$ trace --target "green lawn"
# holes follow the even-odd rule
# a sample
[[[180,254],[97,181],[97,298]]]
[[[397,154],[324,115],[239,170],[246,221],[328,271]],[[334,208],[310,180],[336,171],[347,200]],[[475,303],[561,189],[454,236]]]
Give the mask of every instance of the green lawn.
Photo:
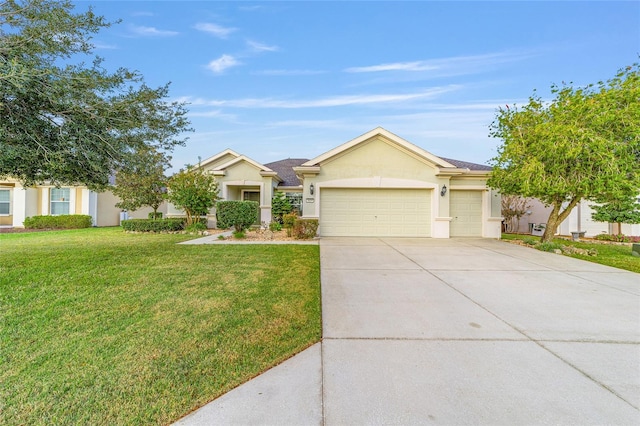
[[[81,230],[0,235],[0,424],[74,424],[113,425],[168,424],[263,371],[320,340],[321,335],[319,247],[304,245],[176,245],[190,236],[161,234],[156,235],[128,234],[117,228]]]
[[[572,246],[584,249],[594,249],[598,252],[596,256],[592,256],[577,254],[572,254],[568,256],[618,268],[640,273],[640,258],[636,257],[631,254],[631,247],[627,244],[623,245],[611,244],[592,243],[583,241],[577,242],[560,239],[554,239],[554,242],[568,246]],[[517,234],[502,234],[502,238],[506,240],[523,239],[530,239],[538,242],[540,238],[527,235]]]

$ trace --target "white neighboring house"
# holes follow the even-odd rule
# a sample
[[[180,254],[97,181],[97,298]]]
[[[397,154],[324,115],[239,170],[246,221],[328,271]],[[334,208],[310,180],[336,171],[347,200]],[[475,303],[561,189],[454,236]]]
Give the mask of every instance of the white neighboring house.
[[[640,236],[640,224],[622,224],[622,230],[618,230],[617,224],[593,221],[592,216],[594,203],[587,200],[583,200],[574,208],[570,214],[559,226],[556,235],[571,235],[572,232],[584,232],[586,237],[593,237],[600,234],[616,234],[620,233],[631,236]],[[530,214],[524,216],[521,220],[518,232],[526,233],[531,231],[531,224],[545,223],[548,218],[551,208],[546,206],[538,200],[534,199],[531,203]]]

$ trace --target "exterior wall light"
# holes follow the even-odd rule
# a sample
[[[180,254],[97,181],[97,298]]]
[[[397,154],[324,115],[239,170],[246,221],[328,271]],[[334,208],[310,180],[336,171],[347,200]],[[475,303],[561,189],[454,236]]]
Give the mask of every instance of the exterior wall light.
[[[312,183],[309,188],[310,194],[313,195],[314,193],[315,188],[313,183]]]
[[[440,192],[441,196],[444,197],[446,195],[447,189],[446,185],[443,185],[443,186]]]

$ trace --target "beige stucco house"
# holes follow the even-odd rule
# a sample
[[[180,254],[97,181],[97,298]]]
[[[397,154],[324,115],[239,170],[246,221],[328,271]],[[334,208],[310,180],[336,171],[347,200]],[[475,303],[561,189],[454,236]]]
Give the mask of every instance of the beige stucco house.
[[[0,227],[11,227],[20,228],[24,227],[24,220],[28,217],[39,215],[81,214],[90,215],[94,226],[116,226],[120,224],[120,218],[121,209],[114,207],[119,200],[111,191],[99,192],[92,191],[83,186],[68,186],[56,187],[52,185],[39,185],[31,187],[24,187],[18,180],[6,179],[0,181]],[[150,209],[143,209],[128,213],[130,218],[146,218]]]
[[[501,230],[500,195],[485,186],[491,167],[438,157],[382,128],[376,128],[313,159],[290,159],[264,164],[228,149],[202,162],[199,166],[215,175],[219,183],[222,200],[254,200],[260,203],[260,222],[271,222],[271,200],[276,190],[284,192],[304,218],[319,219],[321,236],[381,236],[446,238],[463,236],[499,238]],[[181,213],[170,205],[167,212],[170,217]],[[215,209],[209,215],[210,227],[215,223]]]
[[[438,157],[386,130],[378,127],[313,159],[289,159],[262,164],[229,148],[201,162],[198,166],[215,176],[219,184],[221,200],[250,200],[259,202],[260,212],[256,222],[266,224],[272,220],[271,201],[276,191],[282,191],[303,218],[318,219],[320,236],[381,236],[446,238],[453,237],[476,237],[499,238],[501,234],[500,195],[486,186],[491,167]],[[57,188],[45,185],[24,189],[18,182],[2,181],[0,185],[0,225],[21,227],[25,218],[34,215],[61,214],[87,214],[93,217],[95,226],[114,226],[119,224],[121,210],[114,206],[118,199],[110,192],[97,193],[84,187],[69,187]],[[167,217],[182,216],[183,212],[166,203],[159,209]],[[215,227],[215,208],[208,213],[209,227]],[[146,217],[148,209],[129,213],[129,217]]]

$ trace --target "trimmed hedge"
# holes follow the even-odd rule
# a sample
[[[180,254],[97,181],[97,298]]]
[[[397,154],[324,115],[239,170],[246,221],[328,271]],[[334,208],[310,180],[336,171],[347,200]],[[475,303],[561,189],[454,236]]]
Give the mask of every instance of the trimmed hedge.
[[[126,231],[141,232],[174,232],[183,230],[186,219],[184,218],[168,218],[166,219],[133,219],[123,220],[121,223],[122,228]]]
[[[219,201],[216,206],[216,211],[217,227],[221,229],[225,229],[233,227],[238,232],[242,231],[248,228],[257,221],[259,204],[254,201]]]
[[[293,227],[293,234],[294,238],[299,239],[311,239],[316,236],[319,225],[318,219],[295,219]]]
[[[121,223],[122,228],[126,231],[139,232],[178,232],[185,229],[186,217],[179,217],[177,218],[153,219],[133,219],[123,220]],[[199,218],[198,223],[202,223],[206,230],[207,218]]]
[[[25,218],[24,224],[25,228],[30,229],[73,229],[88,228],[92,226],[92,217],[88,215],[77,215],[36,216]]]

